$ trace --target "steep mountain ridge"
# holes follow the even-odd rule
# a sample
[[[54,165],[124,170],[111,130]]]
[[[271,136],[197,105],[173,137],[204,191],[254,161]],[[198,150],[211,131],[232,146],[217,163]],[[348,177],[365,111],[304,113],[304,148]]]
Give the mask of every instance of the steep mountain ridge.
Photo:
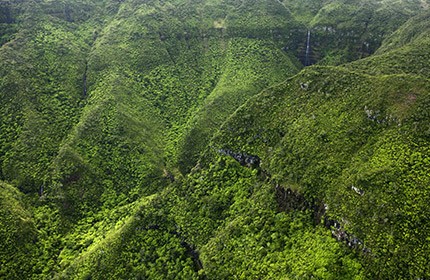
[[[295,278],[348,279],[401,278],[428,278],[427,216],[429,135],[427,34],[428,12],[422,12],[422,1],[321,1],[308,1],[301,6],[298,1],[83,1],[8,1],[0,5],[0,84],[1,100],[0,171],[2,208],[1,217],[2,230],[1,277],[16,279],[122,279],[137,278],[164,279]],[[336,65],[363,57],[367,58],[338,66],[311,66],[301,70],[307,54],[311,64]]]
[[[351,63],[348,67],[357,71],[364,71],[368,74],[391,74],[395,73],[402,74],[404,73],[409,74],[419,75],[428,79],[428,50],[429,42],[428,29],[429,31],[428,21],[430,13],[427,10],[422,13],[412,18],[407,22],[398,30],[386,39],[384,45],[378,50],[374,56],[358,61]]]
[[[341,68],[310,67],[284,84],[269,89],[257,96],[235,113],[231,120],[223,125],[222,133],[216,137],[212,146],[259,156],[261,160],[261,168],[271,176],[272,184],[287,187],[304,194],[311,200],[322,200],[325,205],[327,217],[340,221],[345,229],[359,238],[377,260],[371,258],[371,267],[378,261],[374,272],[384,278],[401,277],[405,279],[423,276],[422,268],[426,266],[425,257],[428,253],[423,246],[409,258],[393,248],[408,248],[411,244],[427,238],[425,229],[411,233],[412,229],[426,227],[419,222],[426,217],[428,193],[425,187],[430,182],[427,175],[428,164],[428,116],[425,112],[428,100],[429,80],[406,75],[373,77],[347,71]],[[411,275],[396,269],[401,263],[412,268]],[[416,211],[407,212],[412,204]],[[405,221],[412,223],[410,227],[405,227]]]

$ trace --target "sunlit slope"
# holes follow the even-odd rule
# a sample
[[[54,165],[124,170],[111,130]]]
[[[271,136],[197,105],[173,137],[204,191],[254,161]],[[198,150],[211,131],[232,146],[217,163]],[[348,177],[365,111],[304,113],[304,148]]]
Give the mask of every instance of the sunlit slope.
[[[273,43],[265,41],[245,39],[233,39],[228,42],[228,48],[221,76],[212,92],[208,95],[203,104],[188,123],[189,128],[180,150],[179,165],[182,171],[186,172],[195,165],[200,154],[208,145],[209,141],[213,134],[217,131],[219,126],[242,104],[249,98],[259,92],[266,87],[282,81],[297,71],[297,67],[292,63],[290,58],[280,50],[277,49]]]
[[[429,53],[430,40],[429,33],[430,28],[429,24],[430,12],[425,12],[412,18],[399,29],[385,40],[384,43],[374,56],[350,64],[346,67],[371,75],[380,74],[390,74],[394,73],[419,75],[428,78],[430,71],[428,62],[430,58]]]
[[[31,211],[26,206],[22,194],[17,190],[4,182],[0,182],[0,237],[2,241],[0,244],[0,265],[1,263],[0,276],[6,276],[17,279],[23,276],[30,277],[29,271],[32,269],[32,262],[21,263],[20,259],[31,256],[34,249],[32,244],[37,241],[37,233]],[[28,272],[23,274],[20,270]]]
[[[213,140],[211,154],[221,149],[259,156],[261,160],[261,168],[270,175],[273,183],[289,187],[302,193],[310,199],[321,199],[328,207],[327,216],[343,222],[342,226],[362,240],[371,253],[363,255],[363,263],[370,274],[390,278],[400,274],[405,278],[424,276],[428,262],[425,257],[429,254],[426,216],[429,210],[428,206],[430,177],[428,173],[429,165],[429,116],[428,112],[430,86],[427,79],[407,75],[369,76],[352,72],[342,68],[311,67],[284,83],[266,90],[251,100],[234,114],[223,126],[219,135]],[[414,267],[409,272],[405,267]],[[203,157],[202,163],[206,162],[207,157]]]
[[[108,3],[98,6],[89,1],[77,5],[73,1],[57,5],[45,3],[21,3],[23,13],[16,38],[2,47],[4,57],[2,71],[3,104],[2,125],[2,177],[8,181],[13,182],[23,190],[56,199],[76,215],[75,203],[99,204],[100,196],[106,188],[126,195],[133,189],[153,191],[158,187],[150,187],[152,180],[159,180],[187,154],[192,154],[181,170],[189,169],[217,126],[242,103],[265,87],[282,80],[298,70],[291,57],[280,49],[288,42],[288,30],[293,28],[287,13],[279,9],[279,3],[270,1],[243,6],[228,2],[213,3],[205,2],[192,5],[179,1],[168,3],[130,1],[116,7]],[[193,118],[205,125],[203,136],[196,135],[198,146],[188,147],[189,139],[195,130]],[[93,18],[89,12],[79,13],[86,9],[103,12]],[[209,121],[200,115],[211,115],[214,121]],[[251,21],[258,17],[264,24]]]
[[[111,1],[79,0],[53,1],[44,0],[0,2],[0,145],[1,258],[0,279],[228,279],[232,278],[257,279],[342,279],[411,279],[428,277],[428,254],[429,144],[428,13],[419,14],[426,8],[426,1],[237,1],[233,0]],[[339,242],[332,235],[332,229],[348,233],[348,240]],[[302,69],[307,56],[310,63],[321,64]],[[350,64],[337,65],[367,56]],[[335,221],[341,228],[329,228]],[[347,244],[354,238],[354,247]]]
[[[227,157],[219,152],[228,150],[245,155],[258,155],[261,159],[261,168],[265,174],[269,174],[271,184],[290,188],[303,194],[311,201],[317,199],[326,205],[326,218],[336,220],[345,231],[359,239],[362,243],[356,250],[366,278],[399,278],[404,279],[428,277],[428,230],[429,226],[427,220],[430,178],[428,174],[429,167],[430,133],[429,118],[430,86],[427,73],[428,66],[427,51],[429,47],[427,24],[428,12],[412,19],[385,41],[376,55],[339,67],[310,67],[286,82],[268,89],[251,99],[224,123],[219,133],[211,143],[211,149],[201,158],[201,165],[209,170],[216,158]],[[241,228],[251,226],[252,222],[241,222]],[[214,188],[214,194],[224,193]],[[232,259],[240,255],[239,248],[237,254],[233,254]],[[210,255],[215,257],[219,254],[210,251]],[[311,275],[319,275],[316,269]],[[299,273],[293,269],[292,275]]]
[[[310,31],[310,41],[307,61],[312,64],[317,63],[327,65],[335,65],[352,61],[372,55],[381,45],[382,41],[389,36],[411,17],[418,14],[428,6],[428,1],[381,1],[365,0],[361,1],[343,0],[328,1],[312,0],[283,0],[284,7],[291,12],[294,19],[301,24],[300,47],[296,50],[296,54],[304,64],[306,60],[306,32]]]
[[[80,27],[86,23],[67,23],[48,14],[40,13],[37,21],[30,20],[19,24],[19,31],[11,41],[2,46],[0,50],[1,62],[0,88],[1,94],[1,149],[0,156],[2,168],[0,173],[2,178],[19,186],[25,192],[37,192],[49,178],[50,165],[58,150],[60,144],[78,118],[84,97],[83,80],[85,69],[85,56],[90,47],[87,42],[92,34]]]
[[[16,31],[1,48],[1,165],[1,179],[11,183],[10,190],[24,192],[29,198],[28,203],[35,207],[35,237],[41,245],[35,246],[25,239],[19,246],[28,246],[28,261],[21,255],[15,255],[4,267],[4,277],[53,277],[74,263],[72,258],[85,258],[86,248],[92,244],[94,238],[105,247],[104,232],[124,219],[132,217],[132,213],[121,215],[111,214],[124,205],[133,205],[142,197],[162,190],[170,181],[177,167],[177,156],[183,153],[182,146],[196,113],[208,114],[202,106],[213,102],[208,97],[220,100],[235,99],[226,106],[215,106],[210,110],[217,117],[199,149],[193,147],[192,153],[198,154],[217,126],[240,105],[263,88],[286,78],[297,71],[298,62],[282,50],[288,39],[288,15],[277,10],[277,2],[263,2],[234,11],[239,3],[200,3],[191,9],[181,1],[166,3],[134,1],[120,4],[66,1],[62,4],[44,1],[37,3],[23,1],[19,6],[22,15],[16,18]],[[98,233],[86,232],[88,220],[102,225]],[[235,82],[238,86],[223,97],[225,88]],[[173,235],[169,238],[183,251],[179,238]],[[25,262],[29,262],[19,273],[12,268]],[[257,16],[265,21],[265,25],[249,21]],[[86,262],[83,266],[94,272],[97,268]],[[120,235],[110,234],[109,240],[116,242]],[[15,226],[6,218],[6,229]],[[112,220],[104,220],[103,215],[112,215]],[[191,168],[195,161],[183,169]],[[185,262],[191,261],[187,254]]]

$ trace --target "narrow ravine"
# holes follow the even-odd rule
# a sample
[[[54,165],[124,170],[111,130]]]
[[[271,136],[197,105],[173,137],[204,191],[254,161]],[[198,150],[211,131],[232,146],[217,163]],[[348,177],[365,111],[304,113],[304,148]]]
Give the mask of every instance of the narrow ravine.
[[[228,149],[219,149],[218,154],[229,156],[233,158],[242,166],[259,170],[260,179],[265,182],[269,182],[273,187],[278,207],[277,212],[303,211],[310,210],[312,214],[315,227],[321,225],[332,232],[332,237],[339,242],[343,243],[351,249],[355,249],[367,254],[372,251],[364,245],[364,242],[354,235],[345,230],[343,224],[340,222],[331,218],[326,212],[328,207],[322,200],[314,199],[310,200],[300,193],[290,188],[282,186],[271,179],[272,177],[270,173],[260,168],[260,158],[256,155],[251,155],[240,152],[234,152]]]
[[[82,84],[83,93],[82,97],[84,100],[87,96],[87,79],[88,65],[88,61],[85,61],[85,65],[83,77]]]
[[[208,278],[206,277],[205,273],[199,272],[203,270],[203,264],[201,260],[200,259],[200,255],[198,251],[193,244],[188,243],[185,239],[185,238],[181,233],[179,230],[169,230],[166,228],[159,227],[161,226],[157,224],[153,224],[143,228],[145,230],[153,230],[162,232],[166,232],[174,236],[180,240],[180,245],[185,249],[188,256],[192,261],[194,265],[194,270],[198,275],[200,280],[205,280]]]

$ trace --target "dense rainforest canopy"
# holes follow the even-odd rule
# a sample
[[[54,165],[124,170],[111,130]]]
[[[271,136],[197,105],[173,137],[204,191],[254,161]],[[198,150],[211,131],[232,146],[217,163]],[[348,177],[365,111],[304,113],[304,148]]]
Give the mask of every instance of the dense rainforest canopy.
[[[430,279],[430,0],[0,0],[0,279]]]

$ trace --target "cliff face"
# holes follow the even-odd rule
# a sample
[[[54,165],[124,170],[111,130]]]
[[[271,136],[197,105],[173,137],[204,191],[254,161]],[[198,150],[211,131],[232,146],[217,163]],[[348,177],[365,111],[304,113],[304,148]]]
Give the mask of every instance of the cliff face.
[[[11,1],[0,2],[0,158],[2,247],[0,276],[9,279],[87,278],[148,279],[315,278],[329,279],[428,278],[428,249],[429,149],[429,45],[428,35],[429,17],[426,1],[260,1],[137,1],[94,1],[90,0],[42,1]]]

